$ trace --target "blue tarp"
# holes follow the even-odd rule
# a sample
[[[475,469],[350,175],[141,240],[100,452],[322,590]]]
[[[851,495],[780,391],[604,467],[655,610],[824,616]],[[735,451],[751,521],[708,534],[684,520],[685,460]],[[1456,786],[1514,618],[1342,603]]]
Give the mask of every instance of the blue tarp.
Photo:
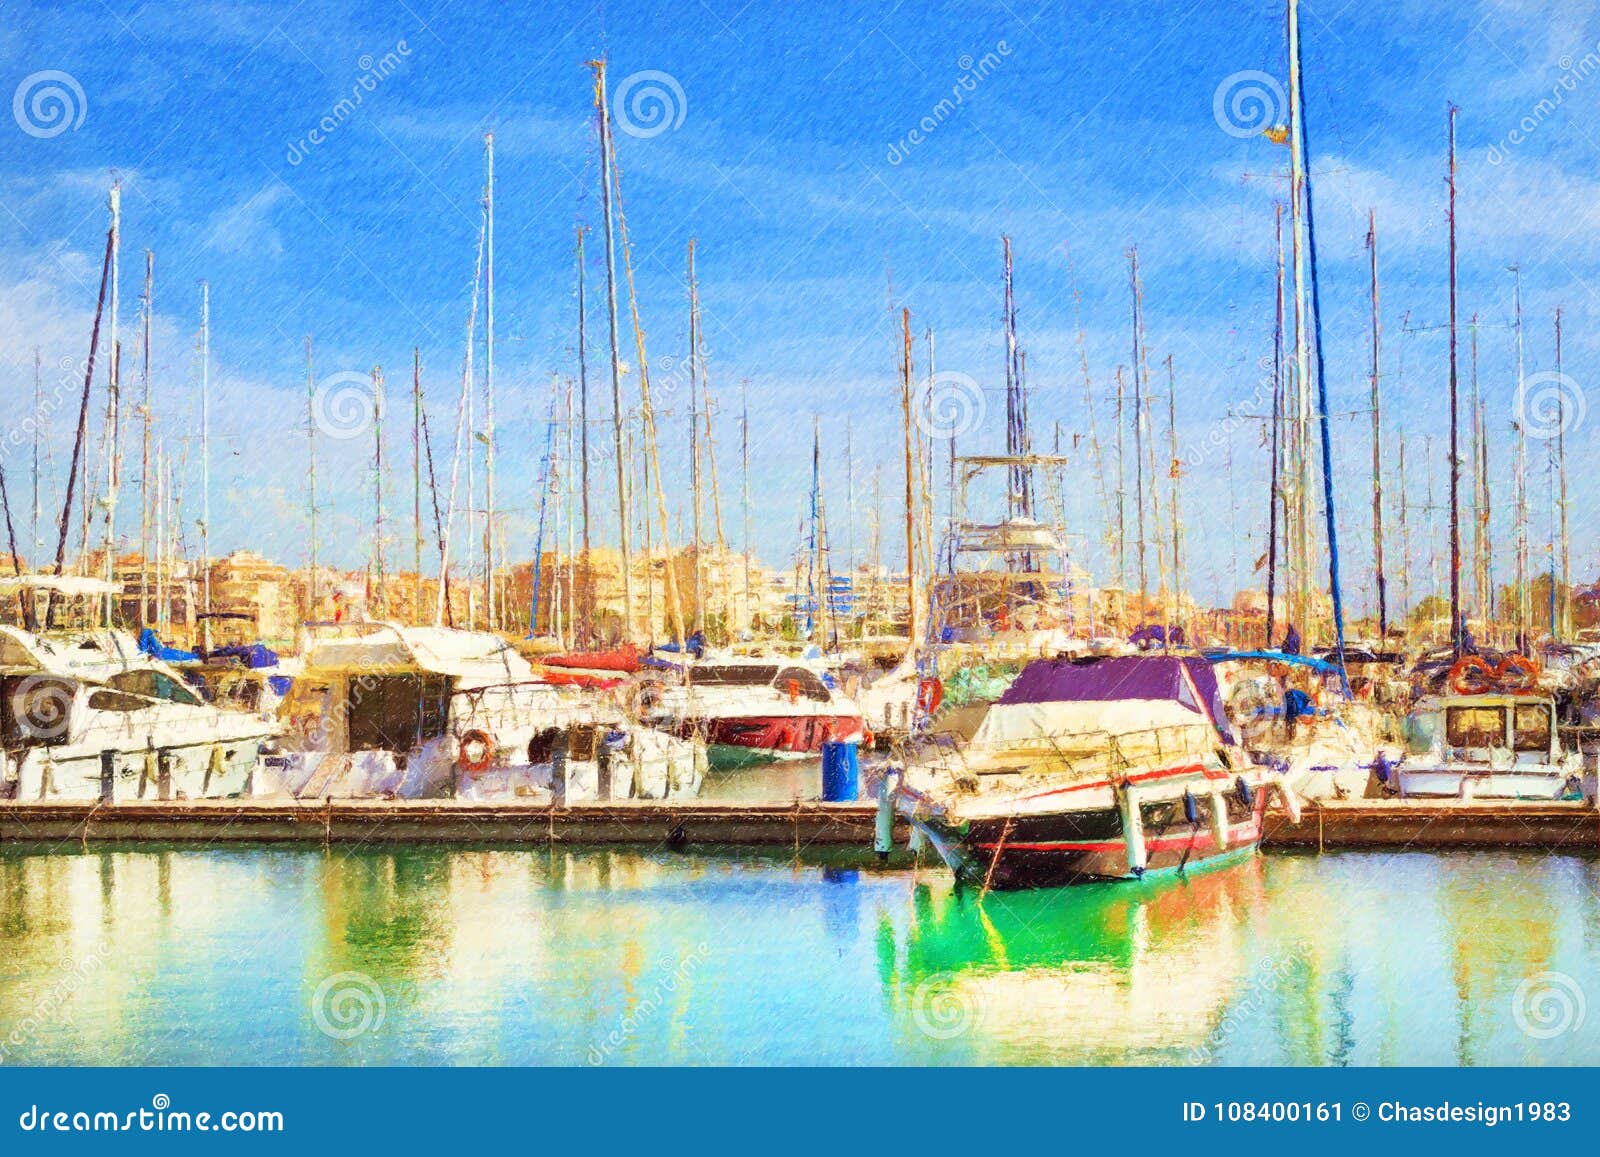
[[[263,644],[242,644],[216,648],[208,652],[206,656],[208,660],[224,659],[237,660],[243,666],[250,669],[258,669],[277,666],[279,661],[278,655]]]
[[[199,656],[196,652],[181,649],[163,644],[152,629],[146,628],[141,631],[138,640],[138,645],[140,652],[160,660],[170,662],[190,662],[198,660]]]

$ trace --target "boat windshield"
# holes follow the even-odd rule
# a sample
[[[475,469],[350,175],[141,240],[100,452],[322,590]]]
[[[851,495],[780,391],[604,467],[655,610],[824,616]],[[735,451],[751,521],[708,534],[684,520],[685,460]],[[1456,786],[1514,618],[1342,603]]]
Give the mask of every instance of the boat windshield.
[[[1505,743],[1505,713],[1503,708],[1495,706],[1461,706],[1446,708],[1446,739],[1448,746],[1456,748],[1476,748],[1503,747]]]
[[[1549,752],[1551,743],[1551,714],[1547,704],[1520,704],[1514,708],[1514,751],[1519,752]]]
[[[152,669],[136,669],[117,673],[106,679],[107,686],[117,691],[142,696],[146,698],[195,706],[201,705],[202,701],[197,694],[164,672]]]

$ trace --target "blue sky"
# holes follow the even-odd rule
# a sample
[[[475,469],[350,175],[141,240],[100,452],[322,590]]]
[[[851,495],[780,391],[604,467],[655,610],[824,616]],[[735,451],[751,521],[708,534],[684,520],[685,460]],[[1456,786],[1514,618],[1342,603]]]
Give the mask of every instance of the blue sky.
[[[1057,421],[1077,462],[1063,490],[1084,563],[1105,578],[1098,490],[1088,460],[1075,285],[1103,436],[1113,370],[1129,361],[1127,246],[1139,245],[1152,363],[1174,357],[1192,587],[1205,599],[1226,599],[1263,550],[1265,460],[1258,424],[1223,421],[1254,401],[1272,327],[1272,210],[1287,152],[1258,135],[1225,132],[1214,111],[1219,87],[1246,70],[1284,77],[1283,15],[1275,3],[778,5],[761,1],[529,6],[410,0],[357,5],[143,4],[6,5],[0,74],[13,91],[44,70],[67,73],[83,93],[70,125],[49,136],[8,121],[0,157],[0,418],[13,430],[30,409],[33,348],[39,346],[49,387],[87,349],[111,171],[124,179],[122,314],[129,386],[143,248],[156,251],[155,393],[158,433],[183,464],[185,518],[198,510],[196,337],[201,277],[213,287],[213,552],[244,545],[290,562],[304,560],[303,336],[314,337],[318,378],[383,365],[392,390],[403,390],[419,345],[438,453],[452,436],[477,233],[484,130],[496,131],[496,350],[502,501],[511,553],[527,556],[550,375],[575,373],[574,227],[599,224],[589,58],[608,56],[614,90],[637,73],[666,73],[672,123],[656,134],[616,134],[669,480],[684,476],[685,398],[667,386],[686,346],[685,244],[696,237],[722,480],[734,511],[739,383],[750,381],[755,546],[774,565],[794,550],[808,484],[810,419],[823,422],[829,507],[843,545],[845,427],[855,446],[857,551],[870,541],[872,465],[883,464],[883,549],[898,554],[898,393],[891,302],[911,308],[915,331],[934,330],[938,369],[979,383],[985,411],[962,448],[997,448],[1003,437],[1000,234],[1013,236],[1021,340],[1028,352],[1036,438],[1048,444]],[[1553,369],[1552,311],[1565,309],[1565,369],[1580,390],[1594,377],[1600,254],[1594,117],[1600,97],[1600,14],[1593,3],[1368,4],[1307,3],[1303,22],[1331,407],[1342,415],[1366,405],[1366,210],[1378,212],[1389,416],[1407,437],[1413,594],[1430,590],[1429,540],[1440,546],[1445,482],[1445,150],[1446,102],[1459,103],[1462,316],[1480,315],[1480,379],[1491,426],[1497,569],[1509,575],[1508,471],[1513,413],[1510,264],[1523,267],[1528,372]],[[356,566],[367,553],[369,441],[324,442],[325,554]],[[1353,605],[1371,603],[1366,416],[1337,420],[1336,470]],[[1581,415],[1570,431],[1574,576],[1595,577],[1593,420]],[[590,333],[596,417],[608,415],[599,237],[590,244]],[[404,404],[392,408],[390,457],[409,463]],[[51,440],[64,463],[69,419],[56,415]],[[1546,532],[1536,476],[1534,539]],[[323,142],[304,147],[310,130],[332,117]],[[359,87],[360,107],[335,111]]]

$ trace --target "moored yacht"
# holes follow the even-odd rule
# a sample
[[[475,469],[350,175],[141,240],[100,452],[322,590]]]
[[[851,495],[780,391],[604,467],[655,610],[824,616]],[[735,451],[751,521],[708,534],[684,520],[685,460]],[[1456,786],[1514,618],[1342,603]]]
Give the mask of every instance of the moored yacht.
[[[1042,660],[1029,664],[990,710],[969,744],[931,750],[904,770],[898,797],[900,809],[926,836],[959,878],[984,887],[1018,888],[1144,877],[1252,854],[1259,844],[1268,796],[1275,794],[1296,814],[1295,798],[1271,770],[1251,764],[1232,733],[1210,665],[1198,656],[1144,655],[1080,660]]]
[[[1421,699],[1405,722],[1406,750],[1398,765],[1386,771],[1401,796],[1500,799],[1594,799],[1594,773],[1584,774],[1582,753],[1564,749],[1556,724],[1555,700],[1535,691],[1490,690],[1477,694],[1442,694]]]
[[[383,623],[320,624],[281,710],[287,729],[278,750],[262,760],[275,790],[299,797],[527,798],[534,802],[685,798],[697,795],[705,767],[704,747],[628,721],[614,701],[582,688],[554,685],[537,677],[529,663],[495,634]]]

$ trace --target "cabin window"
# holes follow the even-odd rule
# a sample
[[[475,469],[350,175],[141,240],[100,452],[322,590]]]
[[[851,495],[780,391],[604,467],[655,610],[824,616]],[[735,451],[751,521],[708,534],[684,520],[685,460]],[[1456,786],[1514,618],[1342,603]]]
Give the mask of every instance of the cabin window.
[[[47,676],[10,676],[0,679],[0,739],[6,748],[61,745],[69,741],[69,712],[78,686],[70,680]]]
[[[198,706],[202,701],[193,691],[164,672],[152,669],[138,669],[117,673],[106,680],[107,686],[115,690],[158,700]]]
[[[731,665],[696,665],[690,669],[689,676],[691,683],[699,685],[756,686],[770,685],[776,669],[771,665],[752,664]]]
[[[1537,752],[1548,753],[1551,745],[1551,723],[1549,706],[1543,704],[1517,705],[1514,710],[1514,750],[1518,752]]]
[[[788,694],[792,684],[797,693],[809,699],[820,702],[827,702],[831,699],[827,688],[815,673],[805,668],[789,668],[781,670],[774,684],[779,691]]]
[[[1456,748],[1474,748],[1503,747],[1505,743],[1505,713],[1501,707],[1475,706],[1446,708],[1446,738],[1448,746]]]
[[[150,708],[155,705],[152,700],[143,696],[111,690],[96,690],[89,696],[88,705],[91,710],[119,713],[130,713]]]
[[[443,734],[448,711],[449,681],[444,675],[362,675],[351,680],[346,700],[347,711],[348,751],[374,750],[407,752],[417,743]]]

